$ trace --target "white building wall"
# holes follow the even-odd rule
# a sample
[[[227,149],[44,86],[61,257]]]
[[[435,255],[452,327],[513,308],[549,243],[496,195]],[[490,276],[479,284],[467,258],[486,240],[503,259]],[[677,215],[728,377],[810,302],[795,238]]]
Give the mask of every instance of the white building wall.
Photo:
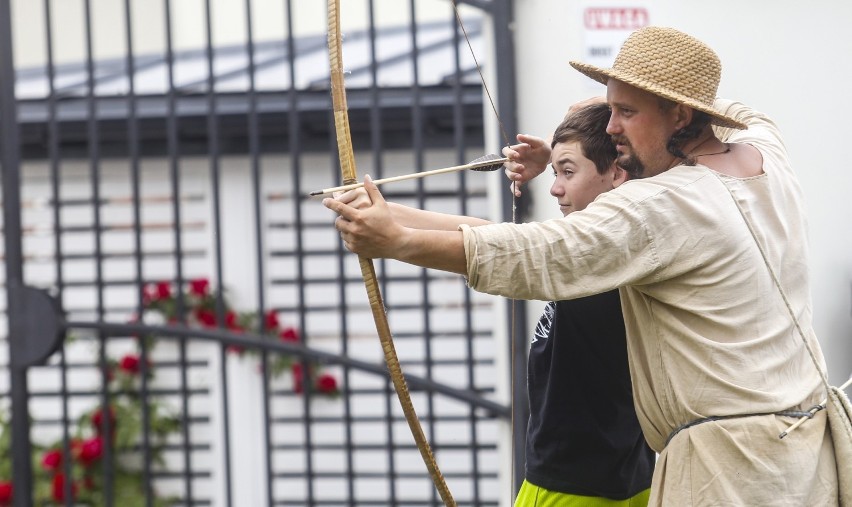
[[[583,46],[588,37],[615,38],[617,33],[592,34],[584,28],[583,11],[590,7],[618,7],[645,8],[651,24],[678,28],[703,40],[718,53],[724,66],[719,96],[739,100],[770,115],[783,130],[794,169],[798,171],[809,209],[812,285],[816,331],[825,350],[832,382],[841,383],[852,370],[852,229],[847,222],[852,213],[852,172],[846,167],[844,149],[848,141],[843,122],[852,112],[852,105],[846,100],[848,84],[852,75],[852,31],[847,27],[852,16],[852,4],[830,0],[800,1],[744,1],[720,0],[713,2],[658,0],[617,1],[515,0],[515,33],[518,82],[519,130],[536,135],[548,136],[572,102],[604,93],[604,89],[567,65],[570,59],[586,60]],[[551,179],[545,178],[533,186],[536,216],[543,219],[558,216],[548,191]]]

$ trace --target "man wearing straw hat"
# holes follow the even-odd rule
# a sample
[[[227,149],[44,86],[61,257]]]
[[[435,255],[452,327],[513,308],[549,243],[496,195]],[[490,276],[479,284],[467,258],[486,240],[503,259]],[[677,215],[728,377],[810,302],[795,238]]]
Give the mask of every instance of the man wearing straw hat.
[[[826,365],[812,327],[805,215],[802,194],[777,126],[764,115],[737,103],[715,99],[722,68],[714,51],[693,37],[669,28],[646,27],[631,34],[609,70],[571,61],[573,67],[607,86],[607,101],[613,111],[607,129],[617,147],[619,165],[642,176],[603,194],[586,208],[560,219],[534,224],[499,224],[449,231],[413,230],[395,223],[377,187],[366,185],[374,206],[359,211],[330,199],[324,203],[341,215],[335,223],[348,249],[370,258],[384,257],[467,275],[469,285],[478,291],[525,299],[569,299],[620,288],[637,416],[650,447],[660,453],[654,475],[650,505],[837,505],[837,467],[823,409],[782,440],[778,436],[825,396],[819,372]],[[519,182],[534,177],[537,169],[522,157],[514,168]]]
[[[515,507],[530,507],[546,505],[596,507],[643,507],[647,505],[655,455],[645,442],[634,408],[627,357],[625,329],[617,289],[573,300],[549,301],[536,326],[530,343],[527,379],[530,415],[525,444],[525,478],[515,503]],[[553,155],[552,165],[554,178],[550,191],[563,215],[582,210],[601,193],[612,190],[627,180],[628,174],[615,164],[617,153],[605,131],[609,118],[609,109],[605,104],[598,103],[572,109],[555,130],[550,142],[539,151],[545,154],[544,167]],[[482,219],[421,210],[388,201],[389,209],[399,223],[412,227],[453,231],[461,224],[480,226],[492,223]],[[370,207],[370,199],[361,187],[339,196],[338,200],[356,208]]]

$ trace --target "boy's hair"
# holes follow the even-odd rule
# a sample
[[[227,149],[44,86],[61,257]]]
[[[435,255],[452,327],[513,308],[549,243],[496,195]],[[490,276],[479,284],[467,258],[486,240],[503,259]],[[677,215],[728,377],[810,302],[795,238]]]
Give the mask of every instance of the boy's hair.
[[[582,154],[594,163],[599,173],[605,174],[617,157],[617,152],[609,134],[605,133],[611,114],[609,106],[604,103],[596,103],[569,113],[556,129],[552,137],[551,149],[557,144],[576,141],[580,143]]]

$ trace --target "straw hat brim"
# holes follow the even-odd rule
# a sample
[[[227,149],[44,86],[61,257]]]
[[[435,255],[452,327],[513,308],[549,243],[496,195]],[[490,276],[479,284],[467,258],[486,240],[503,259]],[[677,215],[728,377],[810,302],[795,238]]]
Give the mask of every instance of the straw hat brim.
[[[572,67],[594,80],[606,85],[609,78],[613,78],[677,103],[683,104],[712,116],[711,123],[716,125],[744,130],[748,128],[747,125],[733,118],[720,113],[703,103],[671,90],[661,87],[642,78],[631,74],[613,69],[606,69],[576,61],[569,61]]]

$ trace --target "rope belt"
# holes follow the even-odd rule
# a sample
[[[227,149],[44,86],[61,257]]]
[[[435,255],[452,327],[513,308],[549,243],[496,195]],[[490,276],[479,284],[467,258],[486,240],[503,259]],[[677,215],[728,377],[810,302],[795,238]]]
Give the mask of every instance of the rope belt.
[[[807,417],[811,420],[816,412],[825,408],[823,405],[816,405],[807,411],[787,410],[776,412],[758,413],[734,415],[716,416],[710,416],[705,418],[697,419],[682,425],[676,428],[670,433],[665,442],[664,447],[666,447],[673,438],[681,431],[704,423],[723,420],[761,416],[774,415],[797,418]]]

